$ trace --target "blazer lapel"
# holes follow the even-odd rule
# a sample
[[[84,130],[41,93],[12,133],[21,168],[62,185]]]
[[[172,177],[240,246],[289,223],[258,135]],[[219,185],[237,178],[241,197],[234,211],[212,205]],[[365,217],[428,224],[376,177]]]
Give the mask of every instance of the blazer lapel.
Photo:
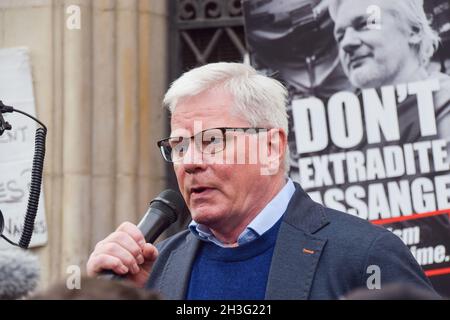
[[[312,201],[301,188],[297,183],[296,185],[296,191],[283,217],[274,251],[266,289],[266,299],[308,299],[313,281],[320,257],[327,240],[316,236],[314,234],[329,223],[323,211],[323,207]]]
[[[280,235],[276,243],[273,256],[266,289],[266,299],[272,300],[281,299],[308,299],[309,294],[314,276],[323,248],[326,244],[326,240],[314,237],[285,223],[280,226]]]
[[[186,298],[186,291],[189,283],[192,266],[196,253],[200,246],[200,241],[190,234],[186,240],[186,244],[173,251],[172,251],[167,261],[160,287],[161,292],[166,299],[173,300],[181,300]]]

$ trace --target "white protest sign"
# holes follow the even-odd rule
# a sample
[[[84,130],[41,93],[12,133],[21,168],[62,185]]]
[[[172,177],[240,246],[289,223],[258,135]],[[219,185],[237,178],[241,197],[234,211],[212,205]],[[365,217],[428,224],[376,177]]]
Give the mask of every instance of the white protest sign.
[[[2,116],[12,125],[12,130],[5,132],[0,138],[0,209],[3,213],[5,221],[5,227],[3,234],[17,243],[22,233],[23,222],[27,207],[31,177],[31,172],[34,149],[35,131],[37,127],[34,121],[18,113],[7,113]],[[35,116],[36,112],[29,55],[27,48],[0,49],[0,99],[5,104]],[[30,247],[45,245],[47,241],[47,230],[45,218],[45,207],[42,187],[34,232],[31,240]],[[0,239],[0,248],[11,245]]]

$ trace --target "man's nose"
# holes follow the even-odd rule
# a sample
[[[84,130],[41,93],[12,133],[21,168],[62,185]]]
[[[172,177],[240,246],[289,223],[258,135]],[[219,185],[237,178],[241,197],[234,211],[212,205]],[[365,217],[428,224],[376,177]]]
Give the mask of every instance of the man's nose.
[[[204,161],[202,152],[199,149],[195,144],[193,140],[191,140],[191,141],[185,155],[184,156],[181,160],[180,164],[183,168],[186,173],[194,173],[198,171],[201,171],[206,169],[206,165]]]
[[[347,53],[351,54],[352,53],[360,46],[362,42],[358,35],[357,31],[356,31],[352,28],[347,28],[343,37],[340,44],[341,48]]]

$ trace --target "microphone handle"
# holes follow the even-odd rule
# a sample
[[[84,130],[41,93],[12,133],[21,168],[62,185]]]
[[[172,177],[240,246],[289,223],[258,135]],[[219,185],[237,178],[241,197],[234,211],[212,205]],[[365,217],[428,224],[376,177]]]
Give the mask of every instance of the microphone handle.
[[[142,232],[147,243],[153,243],[159,236],[171,223],[167,217],[162,211],[157,208],[150,207],[138,225],[139,230]],[[121,280],[125,279],[126,275],[119,275],[115,273],[111,270],[103,270],[98,277],[98,278],[106,280]]]

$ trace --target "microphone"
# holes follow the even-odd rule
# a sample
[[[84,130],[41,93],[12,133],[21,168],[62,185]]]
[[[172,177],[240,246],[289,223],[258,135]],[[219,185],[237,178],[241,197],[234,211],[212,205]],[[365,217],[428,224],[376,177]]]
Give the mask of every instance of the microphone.
[[[24,298],[37,287],[39,280],[39,273],[40,269],[37,257],[20,249],[4,249],[0,251],[0,300],[11,300]]]
[[[167,189],[160,193],[156,198],[151,201],[148,209],[144,216],[138,225],[139,230],[142,232],[147,243],[152,243],[158,238],[161,233],[177,220],[179,216],[183,214],[187,208],[181,194],[171,189]]]
[[[180,193],[170,189],[168,189],[161,192],[156,198],[151,201],[148,209],[143,217],[137,226],[141,232],[142,232],[147,243],[153,243],[161,234],[165,230],[178,219],[178,216],[182,215],[187,209],[185,202]],[[110,280],[116,280],[123,279],[124,275],[118,275],[110,270],[101,271],[100,278]]]

